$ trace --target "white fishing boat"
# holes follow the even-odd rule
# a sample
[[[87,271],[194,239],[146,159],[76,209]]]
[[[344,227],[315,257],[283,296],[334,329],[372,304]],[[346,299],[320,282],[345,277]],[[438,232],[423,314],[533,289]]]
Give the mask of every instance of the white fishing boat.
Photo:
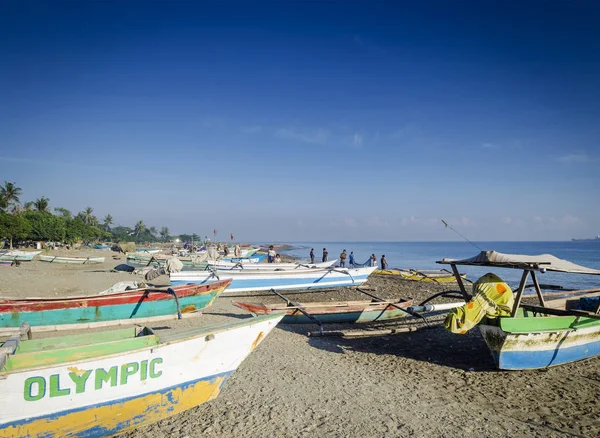
[[[240,364],[272,330],[285,315],[278,314],[240,320],[235,322],[180,331],[155,333],[152,329],[140,327],[35,340],[20,340],[17,335],[2,344],[0,356],[0,437],[28,437],[111,436],[135,427],[155,422],[216,398],[224,384]]]
[[[12,250],[7,251],[0,251],[0,260],[9,261],[32,261],[37,255],[41,253],[41,251],[30,251]]]
[[[326,288],[349,286],[358,286],[367,281],[367,278],[377,267],[370,267],[350,269],[346,268],[331,268],[297,269],[274,271],[248,270],[217,270],[183,271],[170,274],[171,285],[178,285],[190,283],[197,283],[202,284],[225,279],[232,279],[232,283],[224,293],[230,293],[254,291],[283,290]]]
[[[104,263],[106,257],[67,257],[47,255],[40,255],[39,257],[41,261],[53,263],[66,264],[91,264]]]
[[[211,267],[220,271],[223,270],[249,270],[270,271],[293,270],[328,268],[334,266],[338,259],[331,261],[313,264],[309,263],[248,263],[236,262],[238,263],[218,261],[210,264]]]

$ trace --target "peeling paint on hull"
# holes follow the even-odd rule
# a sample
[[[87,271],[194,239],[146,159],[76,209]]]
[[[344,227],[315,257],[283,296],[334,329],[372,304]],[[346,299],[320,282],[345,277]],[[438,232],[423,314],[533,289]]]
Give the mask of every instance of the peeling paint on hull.
[[[600,355],[600,325],[574,330],[557,330],[545,332],[525,333],[506,333],[500,327],[491,325],[481,325],[480,330],[490,350],[498,368],[506,370],[539,369],[585,359]]]

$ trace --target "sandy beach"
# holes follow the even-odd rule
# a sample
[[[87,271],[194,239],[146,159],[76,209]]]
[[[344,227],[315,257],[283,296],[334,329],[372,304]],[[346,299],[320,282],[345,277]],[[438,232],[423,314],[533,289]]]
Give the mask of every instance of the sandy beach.
[[[357,339],[308,337],[307,332],[317,330],[315,325],[279,325],[241,365],[224,387],[217,399],[157,423],[124,433],[122,437],[270,437],[307,436],[348,437],[461,436],[472,437],[541,436],[598,436],[600,432],[600,360],[596,358],[545,370],[521,372],[500,372],[495,369],[489,352],[477,329],[463,336],[451,335],[441,325],[444,315],[428,317],[431,329],[397,335]],[[84,256],[106,256],[106,262],[95,265],[62,265],[37,261],[21,263],[19,267],[2,268],[0,272],[0,292],[2,296],[59,296],[96,293],[120,281],[141,279],[132,274],[110,271],[114,266],[125,262],[125,257],[109,251],[82,250],[49,252],[58,255]],[[274,303],[283,301],[269,292],[223,296],[199,318],[161,322],[157,331],[210,324],[250,316],[230,303],[235,300]],[[457,285],[414,282],[372,275],[364,287],[382,298],[413,298],[416,303],[440,290],[455,290]],[[345,287],[334,291],[287,293],[288,298],[301,302],[364,299],[359,292]],[[379,326],[425,325],[408,319]],[[153,282],[158,285],[169,284],[165,275]],[[353,327],[333,325],[332,330]]]

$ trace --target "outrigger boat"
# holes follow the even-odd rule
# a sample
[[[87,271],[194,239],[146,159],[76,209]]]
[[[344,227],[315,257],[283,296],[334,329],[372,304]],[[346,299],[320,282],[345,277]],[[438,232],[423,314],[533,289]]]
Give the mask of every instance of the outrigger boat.
[[[14,336],[0,346],[0,437],[112,436],[126,430],[154,422],[179,413],[216,398],[227,380],[242,362],[272,330],[282,318],[283,314],[244,319],[236,322],[178,331],[157,332],[145,327],[140,327],[35,340],[20,340],[20,336]]]
[[[514,295],[514,304],[509,301],[504,316],[483,319],[478,325],[498,368],[508,370],[537,369],[563,364],[600,355],[600,289],[564,292],[568,294],[583,293],[582,297],[566,300],[545,301],[536,273],[550,271],[574,274],[600,275],[600,270],[585,267],[560,259],[548,254],[535,256],[504,254],[493,251],[483,251],[477,256],[463,260],[445,259],[437,263],[450,265],[466,302],[473,303],[458,273],[457,266],[470,266],[519,269],[523,271],[520,284]],[[531,277],[540,305],[521,304],[529,275]],[[581,304],[587,301],[587,307],[582,310]],[[504,289],[509,286],[504,285],[497,286]],[[499,294],[503,294],[506,290],[499,290]]]
[[[375,270],[372,275],[387,275],[401,277],[402,279],[427,282],[444,283],[455,282],[456,280],[453,273],[444,269],[440,270],[422,270],[408,269],[392,268],[394,269],[380,270]],[[466,279],[466,274],[460,274],[462,279]]]
[[[328,302],[315,302],[299,303],[289,301],[285,304],[269,304],[238,302],[231,302],[236,306],[254,315],[267,315],[282,312],[286,313],[281,323],[290,324],[337,323],[363,323],[379,321],[387,321],[405,317],[409,314],[406,309],[413,304],[412,299],[401,299],[397,300],[383,300]]]
[[[178,285],[190,283],[204,284],[216,281],[220,279],[231,279],[232,283],[225,293],[230,293],[254,291],[285,290],[325,288],[348,286],[359,286],[365,282],[375,267],[353,269],[339,268],[321,268],[297,270],[268,271],[248,270],[232,270],[222,271],[212,270],[175,272],[170,274],[171,285]]]
[[[0,333],[5,328],[15,328],[26,322],[36,331],[48,331],[99,327],[113,325],[119,325],[179,318],[199,311],[210,306],[214,301],[230,284],[232,280],[225,280],[205,285],[187,285],[170,288],[155,288],[149,287],[101,295],[58,298],[0,298]]]
[[[337,259],[334,260],[320,263],[273,263],[234,263],[219,261],[209,263],[209,267],[214,268],[220,271],[233,270],[248,270],[271,271],[294,270],[321,268],[328,268],[334,265],[337,261]]]
[[[8,251],[0,251],[0,260],[9,261],[32,261],[37,255],[41,253],[41,251],[29,251],[13,250]]]
[[[66,264],[93,264],[104,263],[106,257],[66,257],[46,255],[40,255],[39,257],[41,261],[53,263]]]

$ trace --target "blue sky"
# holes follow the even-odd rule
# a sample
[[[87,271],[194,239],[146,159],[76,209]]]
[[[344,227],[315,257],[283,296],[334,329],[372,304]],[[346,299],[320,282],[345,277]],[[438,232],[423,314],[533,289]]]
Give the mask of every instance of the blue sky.
[[[16,182],[23,190],[22,202],[46,195],[54,206],[79,211],[90,205],[99,217],[111,213],[118,224],[131,225],[142,218],[148,225],[207,235],[216,227],[223,239],[233,232],[242,241],[284,241],[455,240],[460,237],[443,227],[441,217],[471,240],[561,240],[600,234],[600,26],[600,8],[592,2],[425,2],[420,6],[388,2],[279,2],[16,2],[3,5],[0,20],[0,180]]]

